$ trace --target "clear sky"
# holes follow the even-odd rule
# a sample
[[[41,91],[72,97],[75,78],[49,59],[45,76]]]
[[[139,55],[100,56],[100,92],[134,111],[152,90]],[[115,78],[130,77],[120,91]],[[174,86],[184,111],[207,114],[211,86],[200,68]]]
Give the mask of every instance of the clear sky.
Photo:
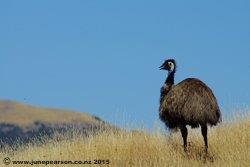
[[[142,123],[148,128],[152,127],[158,119],[159,90],[165,79],[166,73],[157,69],[166,58],[175,58],[178,64],[178,69],[175,82],[179,82],[188,77],[195,77],[199,78],[212,88],[218,100],[224,115],[228,114],[233,110],[245,107],[250,104],[250,0],[216,0],[202,1],[198,0],[182,1],[178,0],[174,1],[164,0],[157,1],[133,0],[120,1],[114,0],[76,0],[72,1],[54,0],[35,1],[31,0],[15,1],[9,0],[0,2],[0,99],[7,99],[34,105],[77,110],[90,113],[110,122],[122,126],[130,123],[136,126]]]

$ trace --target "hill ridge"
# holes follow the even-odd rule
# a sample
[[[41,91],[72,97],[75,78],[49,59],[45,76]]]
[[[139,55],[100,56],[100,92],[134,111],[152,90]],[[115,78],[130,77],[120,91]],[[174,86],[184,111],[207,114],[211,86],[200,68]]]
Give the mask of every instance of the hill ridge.
[[[74,123],[78,122],[93,123],[99,123],[101,119],[95,116],[93,116],[87,113],[74,111],[73,110],[69,110],[54,108],[43,107],[39,107],[28,104],[24,104],[19,102],[8,100],[0,100],[0,123],[9,123],[14,124],[25,127],[25,126],[29,126],[33,124],[37,121],[48,123],[70,123],[74,122]]]
[[[0,147],[2,143],[9,145],[15,145],[18,143],[27,143],[31,142],[35,139],[41,139],[45,137],[49,138],[53,138],[55,135],[60,134],[64,137],[64,134],[75,130],[84,136],[98,132],[103,130],[106,128],[114,128],[109,124],[104,121],[98,117],[86,113],[82,113],[74,111],[61,109],[54,109],[34,106],[21,103],[9,100],[0,100]]]

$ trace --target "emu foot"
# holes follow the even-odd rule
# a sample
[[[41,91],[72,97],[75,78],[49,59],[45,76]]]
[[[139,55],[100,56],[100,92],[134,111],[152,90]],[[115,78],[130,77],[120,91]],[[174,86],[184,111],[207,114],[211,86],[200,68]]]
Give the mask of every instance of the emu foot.
[[[183,149],[186,154],[187,152],[187,146],[183,146],[185,147]]]

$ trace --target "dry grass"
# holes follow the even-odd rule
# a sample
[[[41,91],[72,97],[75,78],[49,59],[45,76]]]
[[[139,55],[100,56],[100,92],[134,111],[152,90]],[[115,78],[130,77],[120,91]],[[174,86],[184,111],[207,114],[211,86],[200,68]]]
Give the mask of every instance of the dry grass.
[[[248,116],[247,118],[239,120],[233,123],[223,124],[215,128],[209,129],[209,150],[207,156],[203,151],[203,142],[202,137],[199,131],[194,130],[189,134],[188,141],[189,139],[188,154],[183,153],[182,142],[179,132],[171,136],[165,135],[160,132],[147,133],[138,131],[128,132],[105,132],[98,135],[87,138],[76,137],[74,140],[67,140],[59,142],[54,141],[50,141],[46,144],[41,146],[28,146],[15,151],[8,150],[1,154],[0,153],[0,158],[9,157],[13,160],[90,160],[99,159],[103,160],[110,159],[110,165],[100,165],[103,166],[115,166],[119,167],[132,166],[158,166],[162,167],[167,166],[221,166],[250,166],[250,117]],[[68,166],[66,165],[46,165],[49,166]],[[80,165],[67,165],[70,166],[82,166]]]

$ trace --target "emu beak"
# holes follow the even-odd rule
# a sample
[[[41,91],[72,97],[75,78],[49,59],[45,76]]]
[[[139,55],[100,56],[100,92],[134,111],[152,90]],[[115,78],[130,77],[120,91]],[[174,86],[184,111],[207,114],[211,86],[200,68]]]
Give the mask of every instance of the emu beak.
[[[164,70],[164,65],[161,65],[159,68],[159,70]]]

